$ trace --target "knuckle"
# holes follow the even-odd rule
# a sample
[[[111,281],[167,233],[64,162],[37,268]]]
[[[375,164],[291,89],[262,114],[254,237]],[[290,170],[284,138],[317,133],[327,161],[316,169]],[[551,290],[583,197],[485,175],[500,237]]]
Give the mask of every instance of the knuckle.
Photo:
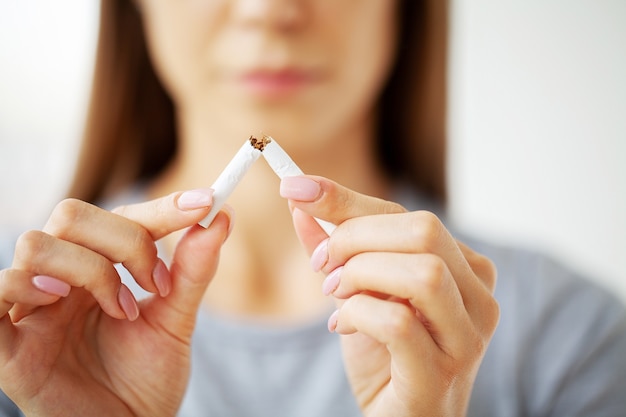
[[[483,336],[475,324],[470,323],[467,323],[468,330],[463,337],[463,348],[455,351],[452,355],[454,359],[453,370],[454,373],[461,373],[465,370],[472,367],[481,360],[487,350],[489,339]]]
[[[132,248],[133,252],[137,253],[141,253],[149,256],[156,257],[157,251],[156,246],[153,239],[151,235],[145,228],[141,227],[137,227],[133,232]]]
[[[410,232],[413,239],[413,243],[418,251],[427,253],[435,251],[433,249],[440,237],[442,229],[442,224],[438,217],[433,213],[426,211],[419,211],[411,213]]]
[[[58,203],[53,210],[52,217],[59,220],[64,221],[70,222],[74,221],[79,218],[84,209],[86,203],[76,199],[68,198],[70,199],[65,199]]]
[[[490,259],[485,256],[480,255],[482,259],[481,260],[482,268],[483,272],[480,277],[485,284],[492,294],[495,289],[496,284],[497,280],[497,268],[494,262]]]
[[[88,203],[86,203],[77,199],[69,198],[61,201],[55,206],[49,219],[46,225],[46,229],[56,236],[63,236],[71,225],[77,222],[81,218]]]
[[[484,326],[485,330],[489,336],[493,335],[498,325],[500,318],[500,306],[497,300],[493,297],[489,297],[484,306],[485,310],[485,317],[486,317]]]
[[[102,288],[111,287],[111,285],[106,285],[113,282],[110,278],[118,276],[115,268],[109,260],[103,256],[96,256],[91,265],[91,279],[87,279],[81,283],[83,287],[90,288]]]
[[[45,248],[47,244],[47,235],[43,232],[36,230],[31,230],[26,232],[25,232],[19,236],[16,243],[15,258],[23,265],[28,266],[34,264],[34,259],[38,258]]]
[[[412,331],[416,318],[415,313],[408,307],[402,304],[394,303],[394,304],[387,319],[386,327],[390,340],[403,340],[408,339]]]
[[[448,372],[450,376],[462,374],[475,367],[476,364],[480,362],[487,349],[488,341],[477,332],[473,331],[464,338],[464,348],[459,350],[453,355],[454,359],[449,365]]]
[[[467,355],[471,358],[481,357],[486,350],[487,346],[487,342],[484,337],[477,332],[472,332],[470,337],[466,340],[467,346],[467,350],[466,348]]]
[[[429,296],[432,296],[440,292],[440,291],[444,286],[448,272],[447,270],[447,266],[441,258],[435,255],[422,257],[423,266],[422,279],[421,281],[422,291]]]
[[[491,259],[484,255],[467,248],[464,252],[464,256],[470,267],[477,277],[485,286],[491,292],[493,292],[495,288],[497,273],[497,269],[495,264]]]
[[[321,198],[316,202],[323,203],[321,206],[328,207],[328,210],[334,210],[341,207],[349,207],[352,201],[352,195],[341,187],[336,183],[332,181],[324,181],[320,183],[323,193],[322,191]]]
[[[437,215],[432,212],[424,210],[415,212],[417,221],[421,224],[422,228],[429,231],[438,231],[441,225],[441,222]]]
[[[482,294],[478,295],[474,306],[472,315],[474,326],[478,333],[487,340],[490,340],[494,333],[498,325],[500,318],[500,307],[498,301],[485,289]]]

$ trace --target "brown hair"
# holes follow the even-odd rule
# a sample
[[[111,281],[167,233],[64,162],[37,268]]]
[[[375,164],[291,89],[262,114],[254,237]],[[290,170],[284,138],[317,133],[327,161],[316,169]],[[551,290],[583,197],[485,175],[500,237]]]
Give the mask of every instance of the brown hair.
[[[133,2],[128,0],[109,0],[101,2],[99,37],[90,105],[81,150],[69,196],[89,201],[97,200],[118,187],[133,181],[150,179],[162,170],[176,151],[176,129],[173,103],[155,75],[148,54],[143,33],[141,18]],[[446,176],[445,157],[447,21],[448,17],[447,0],[404,0],[400,8],[400,32],[396,63],[379,101],[378,149],[383,165],[391,176],[406,180],[418,189],[442,202],[446,201]]]

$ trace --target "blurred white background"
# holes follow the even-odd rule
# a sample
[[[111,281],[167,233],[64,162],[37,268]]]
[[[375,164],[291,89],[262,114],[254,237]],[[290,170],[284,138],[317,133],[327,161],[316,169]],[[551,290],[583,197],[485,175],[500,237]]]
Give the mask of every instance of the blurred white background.
[[[511,0],[507,1],[453,0],[450,90],[450,147],[451,219],[464,229],[494,239],[546,250],[626,298],[626,117],[626,0]],[[86,109],[97,25],[97,1],[0,0],[0,229],[2,233],[40,227],[54,203],[61,198],[70,175]]]

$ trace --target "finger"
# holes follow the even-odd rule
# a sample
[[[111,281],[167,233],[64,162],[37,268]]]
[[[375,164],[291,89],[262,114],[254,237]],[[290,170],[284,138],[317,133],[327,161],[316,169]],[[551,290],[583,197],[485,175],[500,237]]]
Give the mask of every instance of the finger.
[[[358,193],[323,177],[315,176],[296,176],[282,178],[280,188],[281,196],[289,199],[292,207],[297,208],[311,216],[325,220],[337,225],[351,218],[367,215],[396,213],[407,212],[402,206],[396,203]]]
[[[209,212],[213,202],[213,190],[209,188],[203,188],[180,192],[171,193],[167,196],[143,203],[117,207],[113,212],[143,227],[150,235],[153,242],[171,233],[193,225],[204,218]],[[150,258],[133,257],[128,259],[135,259],[139,262],[144,259],[146,263],[144,271],[151,271],[151,276],[146,272],[135,274],[136,268],[123,262],[124,266],[128,268],[143,288],[154,292],[155,287],[161,296],[167,295],[171,288],[171,279],[163,262],[157,259],[156,264],[150,262]],[[150,286],[150,277],[155,286]],[[137,230],[137,234],[142,234],[142,230]]]
[[[487,257],[475,251],[465,244],[461,242],[457,241],[457,243],[465,258],[469,265],[476,275],[489,291],[493,293],[495,289],[497,277],[497,272],[495,264]]]
[[[327,273],[338,266],[343,265],[350,258],[360,253],[369,252],[428,253],[435,255],[443,259],[455,280],[464,299],[473,294],[478,286],[483,287],[478,281],[464,257],[455,240],[436,216],[428,211],[394,214],[386,216],[368,216],[351,219],[343,223],[333,234],[327,243],[327,253],[318,255],[322,260],[326,258],[321,269]]]
[[[293,209],[296,232],[308,252],[312,254],[311,262],[314,269],[328,273],[357,254],[369,251],[412,253],[433,253],[445,261],[455,280],[468,310],[471,314],[480,313],[482,300],[489,302],[490,295],[485,292],[483,283],[478,278],[466,260],[462,251],[440,220],[434,214],[424,211],[409,213],[400,205],[360,194],[350,190],[322,177],[302,176],[284,178],[281,183],[281,195],[290,199],[290,205]],[[307,216],[322,218],[339,225],[328,240],[315,227]],[[389,214],[384,217],[376,214]],[[481,270],[488,271],[488,267]]]
[[[157,249],[152,236],[147,229],[135,222],[92,205],[75,199],[67,199],[58,204],[53,211],[43,230],[47,233],[61,239],[84,247],[105,257],[113,263],[121,263],[132,275],[142,288],[153,293],[158,292],[164,295],[168,287],[167,282],[162,282],[161,267],[161,262],[157,257]]]
[[[491,328],[493,320],[489,320],[491,309],[486,307],[494,303],[490,292],[470,267],[456,241],[437,217],[429,212],[421,211],[417,212],[394,214],[383,216],[367,216],[350,219],[339,226],[328,240],[319,244],[311,258],[312,266],[327,273],[344,264],[351,258],[361,253],[374,252],[429,254],[435,255],[444,261],[458,287],[466,309],[474,320],[479,320],[481,325],[485,322],[485,328]]]
[[[355,192],[323,177],[313,176],[296,176],[282,178],[280,188],[281,196],[289,199],[289,205],[292,212],[294,225],[298,237],[309,254],[328,236],[313,220],[313,217],[325,220],[337,225],[353,217],[375,214],[396,213],[407,211],[398,204]]]
[[[345,335],[359,332],[371,337],[386,346],[398,367],[406,372],[414,372],[418,370],[422,372],[435,371],[428,367],[440,353],[438,347],[424,326],[410,307],[404,304],[382,300],[365,294],[358,294],[347,300],[343,305],[329,320],[329,330]]]
[[[132,318],[127,315],[134,299],[129,299],[126,287],[122,285],[119,275],[110,260],[105,257],[82,246],[49,235],[40,231],[31,231],[25,233],[18,238],[12,268],[28,272],[34,275],[45,275],[64,282],[74,287],[85,288],[96,300],[104,311],[111,316],[117,318]]]
[[[435,388],[433,392],[444,392],[450,389],[450,383],[456,383],[459,376],[471,369],[476,369],[478,359],[484,354],[487,344],[486,339],[474,333],[466,341],[466,348],[458,352],[458,356],[454,357],[440,350],[424,325],[416,317],[407,305],[387,301],[359,293],[346,301],[342,307],[331,316],[328,325],[330,330],[345,335],[359,333],[370,337],[384,345],[390,353],[391,359],[390,365],[391,381],[397,382],[398,394],[410,401],[414,399],[415,381],[430,381]]]
[[[177,245],[170,270],[172,281],[172,289],[169,295],[164,298],[155,297],[142,309],[143,315],[157,326],[164,328],[167,332],[175,334],[179,337],[190,338],[192,333],[196,315],[208,284],[213,277],[217,268],[220,250],[231,229],[232,213],[227,213],[228,209],[219,212],[215,219],[208,228],[196,225],[190,228]]]
[[[388,298],[404,300],[410,304],[438,346],[444,351],[451,355],[460,350],[464,349],[468,331],[472,331],[473,325],[463,305],[463,301],[455,282],[443,260],[435,255],[427,254],[408,254],[369,252],[352,257],[344,266],[338,268],[329,274],[323,285],[327,294],[331,292],[336,298],[347,299],[358,293],[384,294]]]
[[[49,305],[68,295],[71,287],[68,284],[53,277],[37,275],[24,271],[12,269],[0,270],[0,318],[9,312],[14,305],[18,303],[36,306]]]
[[[164,197],[146,202],[117,207],[112,212],[141,225],[149,232],[153,240],[157,240],[173,232],[195,224],[207,215],[213,202],[212,197],[214,190],[208,188],[204,189],[196,189],[183,192],[176,192]]]
[[[61,299],[69,296],[71,288],[70,285],[53,277],[41,275],[31,276],[29,281],[21,281],[21,286],[17,289],[13,289],[11,296],[15,301],[10,313],[11,319],[14,323],[18,322],[23,318],[29,315],[39,307],[53,304]]]
[[[439,219],[432,212],[417,212],[394,214],[386,216],[367,216],[350,219],[334,232],[329,244],[329,262],[326,268],[345,263],[347,259],[359,253],[369,252],[426,253],[431,253],[439,256],[453,265],[448,265],[453,274],[470,270],[454,240]]]

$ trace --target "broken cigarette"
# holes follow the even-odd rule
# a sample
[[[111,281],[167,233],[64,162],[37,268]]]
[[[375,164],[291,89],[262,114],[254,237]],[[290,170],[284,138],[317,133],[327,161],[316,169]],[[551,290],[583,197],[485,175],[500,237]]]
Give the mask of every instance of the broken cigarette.
[[[304,175],[303,171],[301,170],[278,143],[273,138],[264,135],[262,140],[265,144],[261,150],[263,157],[280,179],[290,176],[295,176]],[[315,220],[325,232],[329,235],[335,230],[336,226],[329,222],[314,217]]]
[[[209,212],[206,217],[198,223],[205,228],[209,226],[223,206],[238,184],[252,165],[259,157],[261,153],[259,149],[253,145],[250,139],[245,142],[211,186],[213,190],[213,203]]]
[[[303,175],[303,172],[275,140],[265,135],[260,139],[251,136],[242,146],[215,181],[211,187],[214,191],[213,196],[213,204],[209,213],[199,224],[205,228],[209,226],[230,195],[252,165],[262,154],[267,162],[280,179],[289,176]],[[329,235],[337,227],[333,224],[320,219],[314,218],[323,230]]]

